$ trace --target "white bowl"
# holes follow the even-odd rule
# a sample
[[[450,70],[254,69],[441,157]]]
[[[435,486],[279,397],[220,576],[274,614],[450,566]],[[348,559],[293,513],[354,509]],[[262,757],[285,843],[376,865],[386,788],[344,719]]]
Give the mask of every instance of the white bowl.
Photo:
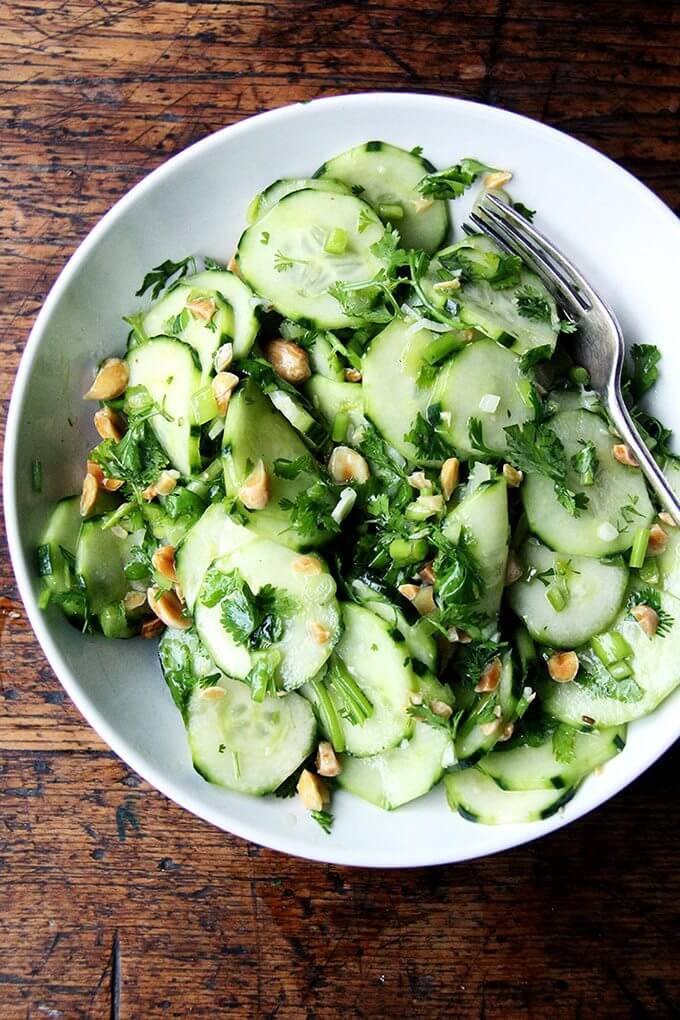
[[[325,159],[355,144],[378,137],[408,148],[418,145],[439,168],[468,155],[514,171],[513,195],[538,210],[538,223],[573,258],[616,311],[630,340],[657,343],[664,353],[664,374],[653,401],[662,419],[680,428],[680,405],[671,386],[680,362],[675,333],[680,226],[670,210],[638,181],[594,150],[541,124],[504,111],[458,100],[420,95],[368,94],[326,99],[272,111],[227,128],[199,142],[152,173],[114,206],[83,242],[57,280],[38,317],[22,359],[9,411],[4,471],[5,505],[9,543],[19,588],[36,635],[63,686],[89,722],[121,758],[168,797],[221,828],[261,844],[312,859],[363,866],[411,866],[455,862],[508,848],[551,832],[602,803],[633,780],[672,744],[680,730],[680,690],[651,716],[631,726],[627,749],[598,775],[591,776],[563,811],[542,823],[495,827],[471,824],[448,809],[441,785],[423,799],[389,814],[341,792],[334,801],[334,830],[329,837],[291,800],[247,798],[205,783],[192,768],[182,723],[160,674],[155,642],[110,640],[79,635],[56,610],[39,611],[33,551],[52,501],[79,489],[85,453],[94,441],[90,408],[81,399],[99,358],[123,350],[125,330],[120,318],[134,306],[133,294],[147,270],[168,257],[179,258],[191,252],[228,260],[242,228],[246,207],[253,194],[277,177],[310,175]],[[30,464],[36,458],[44,465],[44,492],[32,493]],[[460,202],[453,211],[460,225]]]

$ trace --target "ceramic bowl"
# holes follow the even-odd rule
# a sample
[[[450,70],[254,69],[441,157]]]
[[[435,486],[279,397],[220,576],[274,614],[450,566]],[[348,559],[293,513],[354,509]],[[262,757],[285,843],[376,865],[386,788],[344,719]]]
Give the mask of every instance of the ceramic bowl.
[[[599,774],[588,778],[572,801],[557,815],[541,823],[494,827],[469,823],[448,809],[441,784],[426,797],[389,814],[341,792],[334,801],[335,826],[328,837],[293,800],[248,798],[206,783],[192,768],[183,726],[160,674],[155,641],[110,641],[76,632],[55,608],[41,613],[37,604],[38,583],[34,568],[35,546],[53,500],[80,489],[85,453],[94,441],[90,407],[81,398],[101,357],[122,351],[126,331],[120,316],[131,311],[132,296],[148,268],[166,259],[196,253],[227,261],[241,232],[245,211],[253,194],[280,176],[307,176],[331,155],[375,137],[409,148],[417,145],[440,168],[468,155],[514,172],[512,195],[538,211],[537,224],[568,253],[616,311],[628,340],[657,343],[664,353],[663,375],[653,400],[660,418],[680,428],[680,405],[671,385],[680,368],[680,350],[676,341],[679,223],[668,208],[638,181],[596,151],[544,125],[498,109],[459,100],[412,94],[367,94],[331,98],[274,110],[221,130],[173,158],[138,184],[104,216],[71,258],[46,299],[27,344],[14,389],[7,428],[4,480],[8,540],[21,595],[39,642],[63,686],[88,721],[119,756],[156,788],[191,812],[229,832],[280,851],[329,862],[367,866],[417,866],[459,861],[506,849],[553,831],[596,807],[630,783],[673,743],[680,729],[680,689],[650,717],[631,725],[627,749]],[[41,495],[31,491],[31,462],[42,461],[45,483]],[[462,206],[452,214],[460,227]]]

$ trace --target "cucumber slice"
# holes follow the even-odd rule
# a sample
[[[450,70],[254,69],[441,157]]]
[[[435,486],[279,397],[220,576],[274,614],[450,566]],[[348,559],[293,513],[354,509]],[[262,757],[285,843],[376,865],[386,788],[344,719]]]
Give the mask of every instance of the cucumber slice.
[[[304,698],[292,693],[282,698],[268,696],[260,704],[251,700],[249,687],[237,680],[221,677],[218,684],[225,694],[219,699],[205,699],[199,690],[195,690],[189,703],[187,715],[187,731],[194,767],[208,781],[245,794],[262,795],[272,792],[297,769],[313,750],[316,738],[316,722],[311,708]]]
[[[552,735],[536,747],[526,743],[504,750],[495,750],[480,761],[478,768],[492,778],[504,790],[514,790],[567,789],[577,786],[585,776],[621,752],[625,746],[626,726],[620,726],[586,733],[576,732],[572,760],[566,764],[557,761],[554,754]]]
[[[274,539],[292,548],[320,545],[329,538],[328,534],[317,530],[302,534],[292,526],[288,511],[279,505],[282,499],[294,501],[298,494],[308,489],[320,476],[309,454],[308,448],[286,419],[252,381],[248,380],[231,398],[225,422],[223,457],[225,473],[225,486],[228,495],[235,497],[255,464],[262,458],[270,480],[271,494],[267,507],[256,511],[246,511],[249,526],[261,536]],[[295,460],[302,456],[309,458],[309,468],[304,470],[294,479],[280,478],[273,468],[276,459]]]
[[[503,476],[472,489],[448,515],[444,525],[444,534],[451,541],[457,544],[462,527],[474,542],[472,550],[479,565],[484,582],[484,590],[480,600],[480,608],[492,618],[498,615],[503,590],[510,535],[508,516],[507,485]]]
[[[362,384],[356,383],[338,382],[320,375],[314,375],[305,385],[305,391],[314,408],[321,413],[331,426],[339,413],[346,413],[351,423],[356,426],[365,420],[363,414],[363,401]]]
[[[423,362],[423,353],[435,337],[427,328],[413,331],[412,324],[396,318],[391,324],[373,339],[362,360],[362,381],[366,414],[392,446],[412,463],[423,463],[415,447],[405,439],[419,413],[424,416],[432,396],[432,386],[419,387],[418,378]]]
[[[663,466],[663,470],[670,485],[677,498],[680,499],[680,459],[674,456],[667,458]]]
[[[344,631],[336,650],[351,675],[373,705],[372,714],[361,724],[353,724],[341,714],[341,702],[332,685],[328,688],[338,710],[348,753],[360,757],[377,754],[394,747],[412,735],[413,721],[407,713],[411,693],[419,688],[403,644],[393,641],[388,625],[367,609],[350,604],[341,604]],[[314,704],[316,700],[311,689],[307,686],[303,692]]]
[[[214,562],[215,568],[226,574],[237,569],[255,594],[265,585],[270,585],[290,595],[291,607],[284,615],[284,632],[282,638],[270,646],[282,656],[276,676],[285,690],[295,690],[321,670],[329,656],[339,636],[340,614],[335,596],[336,584],[326,568],[317,574],[303,573],[295,570],[296,553],[271,541],[259,540],[238,547]],[[238,679],[245,679],[254,664],[254,657],[247,645],[238,643],[222,623],[220,603],[211,608],[203,604],[200,595],[195,607],[196,627],[202,642],[220,669]],[[322,643],[314,637],[317,626],[327,632],[329,639]]]
[[[360,196],[377,211],[397,227],[404,247],[420,249],[432,254],[442,244],[449,230],[448,204],[441,200],[426,200],[417,190],[417,185],[422,178],[433,171],[434,167],[421,156],[381,141],[372,141],[346,151],[323,164],[314,176],[323,179],[330,177],[343,182],[353,188],[361,188]],[[403,215],[397,219],[380,210],[386,206],[400,206]]]
[[[546,680],[541,691],[546,711],[561,721],[580,727],[585,722],[600,728],[619,725],[651,713],[680,684],[680,600],[664,592],[660,592],[661,609],[673,620],[669,630],[664,636],[647,637],[635,619],[622,610],[613,629],[622,635],[632,649],[630,661],[633,672],[632,678],[616,681],[589,650],[579,654],[581,669],[575,680],[569,683],[559,684]]]
[[[231,334],[233,341],[233,353],[235,358],[244,358],[252,347],[258,332],[260,323],[258,309],[261,303],[245,282],[233,273],[226,270],[205,270],[187,279],[186,284],[195,288],[214,291],[221,301],[230,307],[233,315],[233,326]]]
[[[53,509],[39,545],[47,548],[47,555],[41,554],[40,558],[42,579],[51,592],[62,593],[69,590],[74,579],[62,548],[75,557],[78,538],[83,519],[80,514],[80,496],[72,496],[60,500]],[[46,572],[48,564],[51,572]]]
[[[214,291],[195,287],[183,282],[166,293],[147,311],[142,320],[142,328],[148,337],[173,336],[191,346],[198,354],[204,379],[212,373],[214,354],[221,344],[232,338],[234,331],[234,317],[230,307],[217,298]],[[215,311],[209,323],[194,315],[187,307],[188,302],[200,298],[215,299]]]
[[[249,207],[246,218],[249,226],[259,220],[284,197],[291,193],[302,190],[317,190],[348,195],[352,193],[350,188],[344,184],[331,178],[295,178],[291,179],[281,179],[274,182],[255,197]]]
[[[214,504],[208,507],[198,522],[190,529],[176,553],[176,573],[188,610],[193,612],[197,596],[208,568],[213,561],[231,552],[238,547],[256,541],[257,537],[255,532],[239,524],[230,517],[223,504]]]
[[[531,530],[553,549],[566,554],[600,557],[624,551],[630,547],[636,530],[650,525],[654,512],[641,471],[621,464],[615,460],[612,450],[616,441],[599,415],[582,410],[562,412],[551,419],[550,426],[563,444],[569,466],[566,483],[570,489],[587,494],[588,507],[574,518],[557,501],[552,480],[533,472],[526,477],[520,490]],[[583,449],[583,444],[590,441],[594,444],[599,463],[593,485],[583,487],[577,472],[572,468],[571,459]]]
[[[131,548],[143,540],[143,530],[119,538],[110,528],[103,531],[100,520],[86,521],[81,528],[77,545],[75,571],[85,582],[89,611],[97,615],[109,604],[121,601],[130,588],[130,584],[125,575],[124,568],[128,561]]]
[[[127,356],[129,375],[129,386],[144,386],[153,400],[165,411],[170,420],[158,413],[149,420],[161,445],[174,466],[184,476],[200,469],[201,463],[199,448],[200,428],[193,424],[191,401],[193,395],[201,386],[201,375],[194,361],[191,348],[180,341],[168,338],[156,338],[132,349]]]
[[[476,767],[450,773],[445,776],[444,783],[449,806],[467,820],[487,824],[519,824],[548,818],[573,797],[575,789],[515,791],[502,790],[493,779]]]
[[[461,703],[460,707],[467,709],[468,713],[458,728],[455,744],[456,758],[470,765],[477,761],[490,751],[498,741],[505,727],[515,720],[518,700],[515,690],[515,680],[513,663],[510,654],[505,654],[502,658],[502,671],[497,690],[488,694],[477,695],[462,691],[459,699]],[[488,709],[493,706],[500,709],[500,716],[491,715]],[[494,722],[498,722],[489,732],[485,732]]]
[[[522,267],[518,285],[508,288],[496,289],[484,278],[475,278],[453,294],[459,307],[459,318],[478,329],[492,339],[498,339],[505,333],[515,338],[513,350],[520,354],[533,348],[547,346],[550,354],[554,351],[559,331],[559,317],[555,301],[538,276]],[[500,260],[506,254],[487,236],[471,236],[438,253],[438,258],[455,255],[472,265],[475,276],[495,276]],[[520,313],[522,300],[527,294],[536,299],[545,311],[545,318],[530,318]]]
[[[561,648],[573,649],[585,643],[594,635],[607,630],[619,613],[625,596],[629,573],[627,567],[580,556],[571,556],[568,561],[534,539],[529,539],[522,548],[521,555],[526,569],[535,575],[529,580],[518,580],[509,590],[509,604],[526,625],[532,637],[539,642]],[[566,565],[567,571],[565,581],[568,593],[566,606],[557,612],[547,597],[548,584],[555,582],[556,566],[560,560]]]
[[[385,596],[359,579],[354,579],[351,585],[353,593],[361,604],[389,624],[393,631],[396,629],[402,637],[410,655],[429,669],[434,671],[437,667],[438,651],[431,624],[424,616],[413,625],[408,623],[402,611]]]
[[[507,437],[502,429],[514,424],[521,424],[534,418],[534,410],[524,402],[519,386],[528,380],[521,370],[519,358],[508,349],[491,340],[479,340],[470,344],[446,364],[435,385],[433,399],[441,403],[442,411],[450,416],[450,423],[443,419],[441,431],[460,454],[474,458],[479,456],[470,442],[468,422],[472,417],[481,421],[484,444],[501,457],[507,449]],[[480,402],[488,396],[500,398],[495,411],[491,413],[480,410]]]
[[[313,373],[338,382],[344,382],[344,371],[339,355],[327,338],[324,334],[317,334],[309,352],[310,365]]]
[[[308,320],[323,328],[338,328],[362,325],[361,317],[347,315],[328,290],[337,282],[355,283],[373,279],[384,264],[370,249],[383,236],[384,226],[366,203],[353,196],[319,191],[305,190],[287,195],[259,221],[245,231],[239,242],[237,256],[241,274],[254,290],[269,300],[282,315],[295,320]],[[336,229],[345,230],[348,242],[342,255],[326,253],[325,247],[329,234]]]
[[[664,529],[667,533],[668,537],[666,548],[662,554],[654,558],[653,562],[659,567],[659,585],[663,590],[680,599],[680,529],[664,525]]]

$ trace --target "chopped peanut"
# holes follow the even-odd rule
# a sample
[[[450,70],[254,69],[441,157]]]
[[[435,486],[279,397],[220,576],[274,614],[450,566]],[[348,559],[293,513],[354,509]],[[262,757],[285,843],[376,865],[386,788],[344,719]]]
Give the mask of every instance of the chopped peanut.
[[[434,600],[433,586],[428,585],[421,586],[413,600],[413,604],[421,616],[427,615],[435,610],[436,606]]]
[[[435,576],[433,568],[433,563],[430,562],[425,564],[419,572],[419,576],[425,584],[434,585],[435,580]]]
[[[158,548],[153,554],[151,558],[151,565],[159,574],[174,583],[178,581],[175,566],[175,548],[169,544]]]
[[[426,211],[432,207],[434,203],[434,199],[427,197],[421,196],[411,201],[415,214],[420,214]]]
[[[95,479],[100,487],[103,485],[104,477],[102,469],[95,461],[87,460],[86,463],[86,473],[94,476]]]
[[[482,672],[475,688],[475,692],[490,692],[497,689],[501,676],[502,668],[501,659],[497,657],[487,664]]]
[[[309,626],[309,630],[312,638],[316,643],[322,645],[327,644],[331,636],[331,631],[323,625],[315,621],[313,621]]]
[[[238,493],[238,498],[248,509],[255,510],[263,509],[268,504],[271,493],[270,480],[264,462],[260,459],[253,470],[246,478]]]
[[[85,518],[92,510],[96,501],[98,492],[98,485],[97,478],[92,474],[88,472],[84,478],[80,502],[80,515]]]
[[[524,476],[522,471],[513,467],[513,466],[508,463],[504,463],[502,471],[503,475],[509,487],[516,488],[520,486],[523,480]]]
[[[296,573],[311,575],[316,575],[322,572],[321,564],[317,557],[308,555],[304,555],[296,558],[292,565],[293,569]]]
[[[370,476],[368,464],[363,456],[349,447],[340,445],[334,448],[329,459],[328,468],[330,474],[335,482],[340,483],[354,481],[361,483],[367,482]]]
[[[499,737],[499,742],[504,742],[510,739],[513,734],[514,730],[514,722],[508,722],[503,728]]]
[[[423,470],[419,470],[411,473],[407,478],[408,483],[414,488],[421,490],[427,489],[432,487],[431,483],[427,478]]]
[[[547,662],[548,671],[552,679],[557,682],[562,683],[573,681],[579,670],[580,663],[577,655],[574,651],[554,653]]]
[[[147,600],[151,609],[161,622],[169,627],[182,630],[190,629],[192,621],[183,614],[181,605],[174,591],[161,592],[154,586],[147,589]]]
[[[112,440],[117,443],[121,440],[125,432],[125,427],[121,418],[108,406],[97,411],[94,415],[93,422],[98,435],[104,440]]]
[[[639,462],[630,449],[627,444],[621,443],[613,446],[612,451],[615,458],[621,464],[632,467],[639,467]]]
[[[239,274],[239,268],[238,259],[235,253],[230,259],[227,266],[228,271],[238,276]]]
[[[263,344],[263,352],[265,357],[269,362],[278,376],[288,383],[295,384],[303,382],[311,377],[311,370],[308,355],[304,348],[292,341],[281,339],[275,339]]]
[[[460,462],[458,458],[453,457],[445,460],[441,468],[440,475],[440,483],[444,499],[448,501],[459,482]]]
[[[432,712],[440,718],[447,719],[451,716],[453,711],[450,705],[440,700],[436,699],[431,701],[430,706]]]
[[[231,342],[227,342],[219,347],[214,357],[214,366],[217,373],[223,372],[229,368],[233,360],[233,345]]]
[[[330,742],[326,741],[321,741],[318,746],[315,763],[318,774],[325,777],[334,777],[340,774],[341,770],[341,766],[337,758],[334,750]]]
[[[160,635],[164,627],[163,621],[156,617],[152,618],[154,619],[147,620],[143,623],[140,632],[141,637],[145,639],[153,639]]]
[[[503,171],[497,171],[486,174],[483,180],[484,187],[488,190],[500,188],[511,180],[513,175],[510,171],[501,170]]]
[[[456,277],[446,280],[437,282],[433,284],[433,290],[438,291],[458,290],[461,286],[460,280]]]
[[[676,521],[674,519],[671,514],[666,511],[663,511],[658,514],[660,520],[665,524],[673,528],[677,527]]]
[[[325,804],[329,803],[330,796],[326,787],[320,777],[304,768],[300,775],[297,786],[297,791],[304,807],[311,811],[321,811]]]
[[[222,687],[214,685],[206,688],[201,689],[199,696],[203,700],[215,701],[220,700],[225,696],[226,692]]]
[[[489,736],[495,733],[499,728],[500,724],[500,720],[496,718],[496,720],[481,724],[480,729],[484,736]]]
[[[124,481],[121,479],[116,479],[104,477],[101,483],[101,487],[107,491],[113,492],[117,491],[124,485]]]
[[[397,589],[401,595],[411,601],[413,601],[417,595],[420,589],[418,585],[410,583],[400,585]]]
[[[423,698],[422,694],[416,692],[411,694],[409,698],[410,703],[415,706],[423,705]]]
[[[644,633],[649,637],[653,637],[657,632],[659,621],[658,613],[650,606],[644,604],[640,604],[632,608],[631,613],[638,622]]]
[[[521,578],[524,572],[523,566],[519,558],[515,552],[511,550],[508,555],[505,572],[505,586],[511,585]]]
[[[187,303],[187,307],[193,316],[193,317],[207,323],[213,318],[216,310],[216,306],[215,301],[211,298],[198,298]]]
[[[218,372],[212,381],[212,386],[213,392],[218,409],[221,415],[225,415],[227,411],[230,399],[233,391],[239,383],[239,377],[231,372]]]
[[[344,373],[344,378],[345,382],[352,383],[360,383],[362,380],[362,375],[360,371],[354,368],[345,368]]]
[[[179,476],[179,472],[173,469],[169,469],[161,472],[156,481],[149,486],[141,493],[144,500],[149,501],[153,500],[156,496],[161,495],[165,496],[170,494],[176,487]]]
[[[131,590],[125,596],[123,600],[123,605],[126,613],[132,612],[142,607],[146,601],[146,595],[142,592]]]
[[[128,385],[129,375],[127,364],[119,358],[110,358],[103,362],[90,389],[84,395],[84,399],[100,401],[113,399],[121,395]]]
[[[660,555],[665,550],[668,539],[668,534],[661,526],[655,523],[651,526],[647,550],[647,555],[652,556]]]

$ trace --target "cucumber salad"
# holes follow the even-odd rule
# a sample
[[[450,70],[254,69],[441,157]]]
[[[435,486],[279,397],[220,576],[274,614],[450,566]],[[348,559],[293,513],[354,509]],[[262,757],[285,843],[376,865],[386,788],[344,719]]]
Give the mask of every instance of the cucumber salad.
[[[308,179],[279,179],[253,199],[236,252],[225,267],[210,258],[168,259],[148,272],[137,293],[145,305],[127,316],[127,349],[101,363],[84,398],[98,405],[82,491],[55,505],[37,552],[43,608],[53,603],[85,634],[158,640],[161,672],[184,722],[194,767],[208,781],[248,795],[297,796],[327,832],[333,824],[332,796],[338,788],[392,810],[443,784],[448,805],[468,820],[494,824],[544,819],[567,802],[587,775],[624,750],[627,723],[653,711],[680,681],[680,538],[671,518],[657,508],[632,453],[615,434],[584,370],[569,357],[573,329],[537,276],[484,235],[451,235],[451,203],[469,189],[493,191],[529,219],[535,214],[506,190],[512,174],[469,158],[438,172],[420,153],[375,140],[331,158]],[[680,477],[665,427],[637,404],[658,376],[658,349],[638,343],[626,368],[625,395],[640,430],[667,473]]]

